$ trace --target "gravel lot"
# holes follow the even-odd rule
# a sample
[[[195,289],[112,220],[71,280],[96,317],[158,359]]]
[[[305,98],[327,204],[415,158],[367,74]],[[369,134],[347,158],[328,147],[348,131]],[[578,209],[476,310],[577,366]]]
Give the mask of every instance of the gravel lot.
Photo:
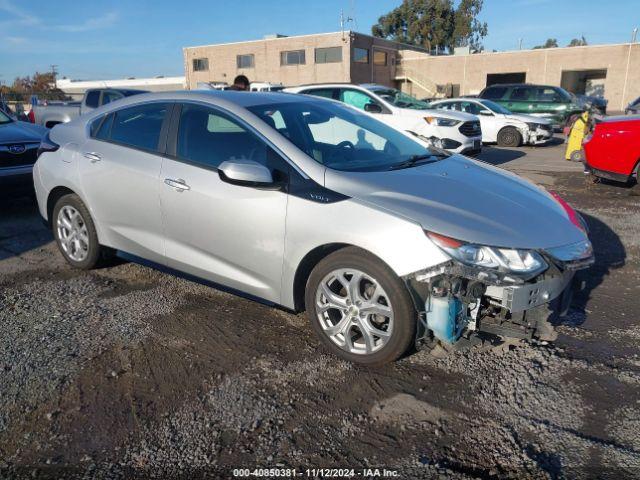
[[[579,166],[562,160],[562,144],[543,148],[487,149],[480,158],[524,175],[563,194],[589,221],[598,262],[584,277],[584,288],[576,297],[570,314],[558,327],[560,338],[552,345],[520,343],[497,349],[459,352],[438,358],[421,351],[375,371],[354,366],[327,354],[318,344],[303,315],[293,315],[127,262],[91,272],[72,271],[63,260],[38,217],[34,201],[28,197],[3,199],[0,203],[0,478],[229,478],[233,467],[332,467],[396,469],[400,478],[640,478],[640,196],[631,189],[610,184],[586,185]]]

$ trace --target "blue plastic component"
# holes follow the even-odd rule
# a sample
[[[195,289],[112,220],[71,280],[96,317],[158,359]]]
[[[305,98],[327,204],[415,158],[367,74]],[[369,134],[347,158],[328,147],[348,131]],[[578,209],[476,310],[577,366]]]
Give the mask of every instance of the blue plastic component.
[[[454,297],[438,297],[430,296],[425,303],[426,320],[427,326],[433,333],[434,337],[444,342],[452,344],[459,338],[465,325],[463,309],[463,305],[461,301]]]

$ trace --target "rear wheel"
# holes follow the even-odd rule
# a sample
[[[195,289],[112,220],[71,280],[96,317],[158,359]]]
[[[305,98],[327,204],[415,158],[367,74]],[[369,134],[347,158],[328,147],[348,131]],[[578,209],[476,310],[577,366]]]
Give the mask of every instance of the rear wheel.
[[[512,127],[504,127],[498,134],[497,138],[497,142],[499,146],[508,147],[519,147],[522,143],[522,136],[516,128]]]
[[[316,266],[308,279],[305,295],[305,303],[308,317],[321,340],[334,354],[353,362],[368,365],[379,365],[396,360],[407,351],[415,336],[416,322],[416,313],[406,287],[391,269],[374,256],[358,248],[349,247],[329,255]]]
[[[76,268],[87,270],[95,267],[100,259],[103,248],[98,244],[98,239],[94,224],[87,208],[78,196],[74,194],[68,194],[60,198],[54,206],[52,218],[53,233],[59,249],[67,262]]]

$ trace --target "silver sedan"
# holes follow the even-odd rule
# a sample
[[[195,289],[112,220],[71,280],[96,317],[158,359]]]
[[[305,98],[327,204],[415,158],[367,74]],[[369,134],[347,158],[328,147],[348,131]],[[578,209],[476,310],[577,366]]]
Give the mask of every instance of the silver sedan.
[[[552,337],[547,313],[566,304],[574,270],[588,266],[593,258],[586,230],[578,214],[562,200],[513,175],[462,156],[438,150],[365,114],[331,100],[281,93],[181,92],[138,95],[100,108],[65,125],[56,126],[43,143],[33,174],[40,212],[51,227],[62,254],[72,266],[88,270],[115,253],[294,311],[306,310],[312,326],[329,349],[348,360],[373,365],[398,359],[414,344],[454,344],[479,332],[497,336]]]

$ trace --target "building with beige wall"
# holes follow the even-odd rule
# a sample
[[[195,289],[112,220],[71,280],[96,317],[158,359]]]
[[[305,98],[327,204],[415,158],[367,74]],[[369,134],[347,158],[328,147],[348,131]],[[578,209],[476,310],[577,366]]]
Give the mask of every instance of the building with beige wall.
[[[574,93],[584,93],[604,96],[609,102],[608,108],[612,111],[622,110],[631,101],[640,96],[640,43],[557,48],[464,55],[432,56],[412,51],[401,53],[401,62],[396,74],[402,89],[419,97],[432,96],[433,84],[441,86],[449,83],[455,95],[477,94],[489,84],[519,82],[560,86]]]
[[[335,82],[346,82],[359,83],[374,82],[391,86],[395,84],[395,70],[399,49],[413,49],[409,46],[354,32],[347,31],[331,33],[296,36],[270,36],[260,40],[183,48],[187,89],[195,89],[199,82],[232,84],[236,75],[244,74],[252,81],[279,83],[289,86],[312,83]],[[424,51],[416,47],[415,51]]]
[[[193,90],[201,82],[224,83],[231,84],[236,75],[244,74],[252,81],[280,83],[286,86],[329,82],[374,83],[397,87],[420,98],[428,97],[476,94],[489,85],[497,83],[529,83],[561,86],[572,92],[600,95],[608,99],[610,112],[622,110],[632,100],[640,96],[640,44],[601,45],[458,55],[429,55],[426,50],[350,31],[297,36],[270,36],[260,40],[183,48],[186,87]]]

